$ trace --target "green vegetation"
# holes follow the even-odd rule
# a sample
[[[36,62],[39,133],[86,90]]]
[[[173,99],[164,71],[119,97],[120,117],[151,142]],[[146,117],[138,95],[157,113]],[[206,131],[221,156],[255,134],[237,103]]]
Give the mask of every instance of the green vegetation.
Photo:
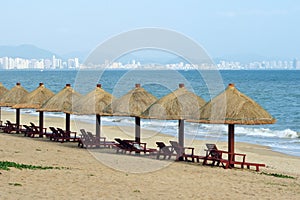
[[[280,178],[285,178],[294,179],[296,178],[291,176],[275,173],[268,173],[262,172],[261,174],[269,176],[272,176]]]
[[[60,169],[59,167],[55,167],[45,166],[47,167],[39,166],[29,165],[23,164],[19,164],[14,162],[4,161],[0,161],[0,170],[9,170],[10,167],[13,167],[19,169],[29,169],[34,170],[38,169],[42,170],[51,169]]]
[[[9,185],[18,186],[22,186],[22,184],[18,183],[9,183]]]

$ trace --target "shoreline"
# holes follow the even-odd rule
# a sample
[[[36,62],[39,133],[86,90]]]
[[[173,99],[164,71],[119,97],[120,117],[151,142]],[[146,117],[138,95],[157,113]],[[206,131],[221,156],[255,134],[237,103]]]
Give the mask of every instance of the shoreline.
[[[95,121],[89,122],[88,122],[84,120],[76,119],[72,118],[72,114],[71,117],[71,131],[77,131],[75,132],[80,133],[79,129],[81,128],[76,124],[85,124],[85,127],[94,134],[95,134]],[[55,119],[63,119],[62,123],[54,123],[60,128],[64,129],[65,125],[65,120],[64,116],[55,116],[53,115],[49,116],[45,116],[45,112],[44,115],[44,125],[49,131],[49,126],[55,126],[51,124],[54,121],[58,121]],[[237,142],[235,141],[236,144],[240,144],[255,146],[267,149],[273,152],[278,154],[280,156],[286,156],[298,158],[300,159],[300,156],[288,154],[288,153],[277,151],[275,150],[271,147],[266,145],[250,143],[248,142]],[[30,122],[34,122],[37,126],[38,124],[38,117],[37,113],[36,115],[31,112],[29,113],[22,113],[21,116],[21,124],[27,124],[27,126]],[[119,127],[120,130],[124,130],[130,137],[134,138],[134,126],[123,126],[115,125],[117,126],[109,125],[103,125],[102,124],[101,129],[109,129],[115,127]],[[11,120],[13,123],[15,120],[15,113],[13,108],[11,111],[4,111],[2,108],[1,113],[1,119],[4,124],[5,120]],[[152,130],[145,128],[141,128],[142,133],[141,137],[143,137],[143,132],[154,132],[163,136],[173,138],[177,141],[177,138],[170,134],[158,132],[154,130]],[[205,140],[195,138],[195,139],[192,140],[196,140],[200,142],[204,142],[206,141],[206,143],[210,141],[210,143],[223,143],[223,146],[227,144],[227,140],[216,140],[218,141]],[[185,144],[191,144],[191,138],[187,136],[185,136],[185,139],[188,143]],[[4,120],[3,121],[2,116],[8,116],[9,118]],[[22,116],[25,116],[25,123],[22,123]],[[48,122],[50,118],[51,123],[46,123]],[[108,137],[109,139],[114,140],[114,138],[109,138],[109,135]],[[72,129],[74,126],[75,130]],[[77,115],[75,116],[79,116],[81,115]]]

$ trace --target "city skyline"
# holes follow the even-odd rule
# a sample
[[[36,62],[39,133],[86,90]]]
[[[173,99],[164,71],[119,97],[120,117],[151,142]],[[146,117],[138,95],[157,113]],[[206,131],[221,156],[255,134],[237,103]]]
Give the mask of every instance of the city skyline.
[[[10,45],[33,44],[61,55],[77,52],[90,52],[105,40],[121,33],[134,29],[145,27],[155,27],[172,30],[183,34],[195,41],[205,49],[212,58],[220,58],[230,60],[236,57],[260,57],[274,59],[289,59],[300,58],[300,40],[299,35],[300,29],[297,25],[300,18],[300,2],[292,1],[260,1],[242,2],[231,0],[225,2],[216,0],[212,2],[196,1],[183,2],[179,1],[146,1],[142,2],[130,0],[125,2],[112,1],[104,2],[91,1],[87,3],[83,1],[47,1],[39,2],[31,0],[25,2],[13,0],[3,2],[0,16],[3,22],[1,29],[0,45]]]
[[[220,62],[212,64],[212,63],[193,64],[182,61],[164,64],[153,63],[143,64],[138,60],[134,60],[134,59],[127,63],[123,63],[119,60],[115,61],[111,61],[107,60],[103,64],[91,65],[87,65],[84,63],[79,62],[79,58],[68,58],[64,60],[56,57],[54,54],[50,60],[50,58],[42,59],[33,59],[5,57],[0,57],[0,70],[64,70],[107,69],[117,70],[120,69],[130,70],[134,69],[147,70],[207,70],[215,69],[222,70],[300,70],[300,60],[295,59],[293,60],[272,60],[259,62],[257,61],[244,64],[234,61],[229,61],[221,60]]]

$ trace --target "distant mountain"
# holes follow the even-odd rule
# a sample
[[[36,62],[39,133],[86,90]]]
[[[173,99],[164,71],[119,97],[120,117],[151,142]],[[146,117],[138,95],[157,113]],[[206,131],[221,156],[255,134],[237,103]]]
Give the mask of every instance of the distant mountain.
[[[43,49],[37,47],[33,45],[29,45],[25,44],[27,45],[11,46],[0,46],[0,57],[9,57],[16,58],[16,57],[29,59],[33,59],[52,58],[53,54],[54,55],[58,58],[60,58],[60,56],[50,51]]]

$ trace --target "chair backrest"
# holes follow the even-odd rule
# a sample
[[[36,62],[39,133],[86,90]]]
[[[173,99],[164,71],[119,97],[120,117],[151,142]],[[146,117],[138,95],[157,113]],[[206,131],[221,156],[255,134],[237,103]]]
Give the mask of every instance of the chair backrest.
[[[59,133],[61,134],[65,134],[65,131],[64,130],[60,128],[56,128]]]
[[[54,134],[58,134],[58,132],[55,127],[49,127],[49,128],[52,132]]]
[[[159,146],[159,149],[162,149],[167,146],[163,143],[165,142],[156,142],[158,148]]]
[[[130,149],[134,148],[133,145],[128,142],[125,141],[120,139],[121,138],[115,138],[115,139],[122,147],[126,149]]]
[[[35,132],[39,132],[39,130],[37,126],[35,126],[35,124],[31,122],[30,123],[32,128]]]
[[[119,138],[115,138],[115,141],[119,143],[119,144],[122,149],[126,149],[128,147],[125,146],[123,141]]]
[[[34,130],[30,127],[26,125],[22,125],[25,127],[26,131],[31,131]]]
[[[208,150],[209,151],[214,150],[218,150],[216,144],[206,144],[206,146]]]
[[[87,137],[87,133],[86,133],[85,129],[80,129],[80,131],[83,137]]]
[[[179,143],[176,141],[169,141],[171,145],[175,148],[176,146],[176,148],[180,148]]]
[[[159,150],[160,150],[166,154],[172,154],[174,150],[170,146],[166,146],[164,142],[156,142],[156,143],[159,148]]]
[[[89,140],[89,138],[85,130],[86,129],[80,129],[81,134],[82,138],[87,139],[85,140]]]
[[[172,147],[173,147],[177,154],[181,154],[182,152],[182,148],[179,144],[178,142],[174,141],[169,141]]]
[[[57,128],[58,132],[61,137],[69,137],[70,135],[71,134],[67,132],[60,128]]]
[[[97,142],[96,137],[96,136],[91,133],[92,132],[87,131],[87,135],[91,141],[96,142]],[[98,140],[99,142],[99,139]]]
[[[218,148],[217,148],[216,144],[206,144],[207,150],[207,154],[213,157],[219,158],[220,156],[220,152],[218,152]]]
[[[120,138],[119,138],[115,138],[115,141],[119,143],[121,146],[123,142]]]
[[[92,133],[88,131],[87,133],[89,137],[94,138],[96,137],[92,134]]]

